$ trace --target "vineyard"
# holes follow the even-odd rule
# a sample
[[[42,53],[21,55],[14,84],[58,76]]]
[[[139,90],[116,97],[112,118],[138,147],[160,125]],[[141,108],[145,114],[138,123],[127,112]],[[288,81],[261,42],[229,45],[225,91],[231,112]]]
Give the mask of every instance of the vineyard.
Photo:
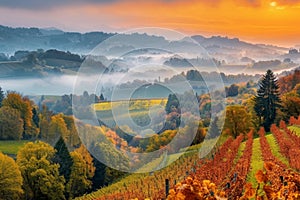
[[[99,200],[110,199],[167,199],[171,200],[180,199],[300,199],[300,138],[299,125],[293,123],[292,126],[287,127],[284,122],[280,122],[280,128],[273,124],[271,128],[271,133],[265,133],[263,128],[258,131],[258,137],[254,139],[254,134],[252,130],[246,135],[241,135],[234,139],[230,137],[218,147],[214,148],[212,152],[204,158],[200,159],[197,151],[190,151],[167,167],[161,170],[146,174],[132,174],[113,184],[77,199],[95,199]],[[168,180],[168,186],[166,189],[166,180]]]

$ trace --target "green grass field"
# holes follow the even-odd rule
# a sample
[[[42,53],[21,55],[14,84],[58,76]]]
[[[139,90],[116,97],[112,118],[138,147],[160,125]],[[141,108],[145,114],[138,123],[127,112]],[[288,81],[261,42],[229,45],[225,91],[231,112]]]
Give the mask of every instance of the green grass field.
[[[283,156],[280,152],[280,149],[276,142],[276,141],[275,137],[271,134],[272,135],[267,135],[266,138],[270,146],[272,154],[280,160],[280,161],[288,166],[289,166],[289,163],[287,158]]]
[[[248,182],[252,183],[253,187],[256,188],[258,183],[257,182],[255,177],[255,173],[259,170],[261,170],[263,169],[263,165],[264,163],[262,157],[261,148],[259,138],[257,138],[253,140],[253,145],[251,161],[250,168],[250,172],[248,173],[247,180]]]
[[[21,141],[0,141],[0,152],[7,154],[17,154],[17,152],[29,141],[23,140],[19,140]]]

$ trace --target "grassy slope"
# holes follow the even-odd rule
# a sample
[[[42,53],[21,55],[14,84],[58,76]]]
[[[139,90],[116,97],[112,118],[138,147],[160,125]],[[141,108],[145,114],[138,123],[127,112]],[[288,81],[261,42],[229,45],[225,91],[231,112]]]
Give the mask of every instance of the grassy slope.
[[[20,140],[22,141],[0,141],[0,152],[2,152],[6,154],[17,154],[17,153],[21,147],[22,148],[28,141]]]
[[[277,144],[275,137],[271,134],[269,135],[267,135],[266,138],[270,146],[272,154],[277,158],[283,163],[287,165],[288,167],[289,165],[289,163],[286,157],[283,156],[280,152],[279,146]]]
[[[253,183],[251,184],[256,188],[258,184],[255,177],[255,173],[259,170],[262,170],[263,168],[263,162],[261,150],[259,138],[255,138],[257,139],[254,139],[253,144],[252,154],[250,167],[250,171],[247,176],[247,182]]]

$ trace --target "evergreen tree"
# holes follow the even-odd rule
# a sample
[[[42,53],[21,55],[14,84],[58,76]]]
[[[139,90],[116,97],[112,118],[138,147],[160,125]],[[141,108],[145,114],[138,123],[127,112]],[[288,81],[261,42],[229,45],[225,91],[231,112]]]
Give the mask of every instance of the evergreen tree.
[[[59,172],[60,175],[64,176],[64,177],[67,183],[69,180],[71,171],[71,167],[73,163],[73,161],[71,157],[68,149],[63,138],[62,139],[62,135],[54,147],[56,151],[54,158],[54,162],[59,164],[60,165]]]
[[[260,125],[264,127],[267,132],[270,131],[270,125],[274,123],[276,116],[277,112],[277,108],[281,107],[280,106],[279,88],[276,76],[275,76],[271,70],[268,70],[267,72],[259,83],[259,88],[257,92],[257,96],[256,96],[254,101],[255,101],[254,109],[259,119],[259,121]]]
[[[100,97],[100,101],[104,101],[105,99],[102,93],[101,92],[99,99]]]
[[[37,109],[38,108],[33,107],[32,111],[33,117],[32,115],[32,119],[36,127],[39,128],[39,115]]]
[[[1,87],[0,88],[0,107],[2,107],[2,101],[4,100],[5,96],[3,91]]]
[[[218,121],[218,117],[215,117],[213,121],[211,123],[208,130],[208,134],[209,138],[214,138],[220,136],[220,129],[217,123]]]
[[[175,111],[176,112],[179,106],[179,102],[177,96],[174,94],[169,94],[167,102],[165,109],[166,113],[168,114]]]

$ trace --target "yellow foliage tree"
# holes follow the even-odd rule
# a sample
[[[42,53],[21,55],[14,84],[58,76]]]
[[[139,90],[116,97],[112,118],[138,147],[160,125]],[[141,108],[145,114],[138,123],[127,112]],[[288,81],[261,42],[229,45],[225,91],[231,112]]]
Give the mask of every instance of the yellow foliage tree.
[[[64,194],[64,185],[65,181],[63,176],[59,176],[59,165],[52,162],[55,154],[55,151],[53,147],[46,143],[38,141],[34,143],[32,142],[27,143],[17,154],[17,164],[19,165],[24,181],[23,187],[26,195],[26,198],[31,199],[47,199],[52,200],[61,199],[65,199]]]
[[[0,152],[0,199],[11,200],[13,200],[20,199],[23,193],[22,186],[23,180],[18,166],[13,159],[5,155]]]

